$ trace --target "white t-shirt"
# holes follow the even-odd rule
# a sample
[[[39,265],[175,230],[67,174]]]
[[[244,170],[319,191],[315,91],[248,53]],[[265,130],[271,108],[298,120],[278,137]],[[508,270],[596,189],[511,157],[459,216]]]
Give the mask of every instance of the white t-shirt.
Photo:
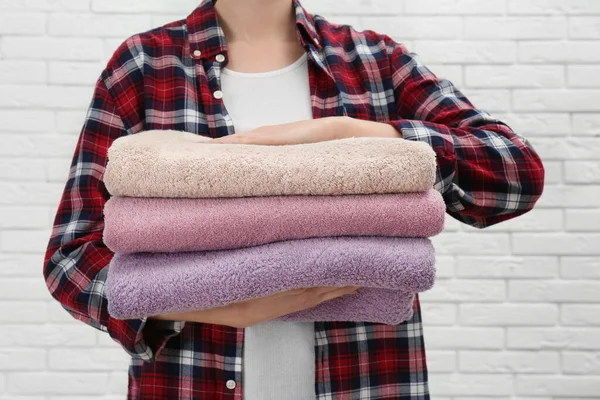
[[[245,400],[315,400],[315,381],[314,324],[309,322],[304,323],[273,321],[267,321],[245,329],[243,360],[243,394]],[[238,72],[224,68],[221,72],[221,85],[224,105],[232,119],[236,132],[248,131],[260,126],[280,124],[302,120],[312,119],[312,114],[308,74],[307,55],[303,54],[298,60],[284,68],[267,72],[253,73]]]

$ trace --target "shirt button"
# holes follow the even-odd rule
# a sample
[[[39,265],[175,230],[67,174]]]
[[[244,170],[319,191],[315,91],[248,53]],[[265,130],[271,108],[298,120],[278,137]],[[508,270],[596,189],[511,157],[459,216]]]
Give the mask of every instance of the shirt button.
[[[200,57],[201,55],[201,51],[199,50],[195,50],[193,53],[194,57]]]
[[[216,61],[219,62],[223,62],[225,59],[224,55],[220,54],[216,55]]]
[[[229,389],[234,389],[236,386],[236,382],[233,380],[228,380],[226,383],[226,387]]]
[[[218,90],[213,93],[215,94],[213,94],[216,99],[222,99],[223,97],[223,92],[219,90]]]

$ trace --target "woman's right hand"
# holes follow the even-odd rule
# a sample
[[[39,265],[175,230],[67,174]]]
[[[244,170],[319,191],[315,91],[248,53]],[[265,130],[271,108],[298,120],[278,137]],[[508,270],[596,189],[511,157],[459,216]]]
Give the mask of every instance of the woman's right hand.
[[[287,291],[264,297],[231,304],[227,306],[204,310],[181,313],[167,314],[151,317],[152,319],[208,323],[243,328],[288,314],[317,306],[319,304],[332,299],[357,292],[359,288],[358,286],[347,286],[345,287],[322,287],[304,288]]]

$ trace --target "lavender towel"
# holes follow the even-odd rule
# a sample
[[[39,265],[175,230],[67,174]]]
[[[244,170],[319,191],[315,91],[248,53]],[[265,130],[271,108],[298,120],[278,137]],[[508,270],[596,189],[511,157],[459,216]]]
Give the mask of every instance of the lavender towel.
[[[279,196],[236,198],[173,199],[112,197],[105,205],[104,243],[114,252],[168,252],[218,250],[254,246],[284,240],[331,236],[382,236],[431,237],[443,231],[445,204],[440,193],[432,189],[426,192],[398,194],[328,196]]]
[[[429,239],[372,236],[358,237],[347,236],[303,239],[276,242],[253,247],[201,252],[115,254],[108,270],[108,311],[114,317],[124,319],[145,317],[160,314],[212,308],[302,287],[358,285],[365,288],[360,294],[343,297],[307,311],[283,317],[288,320],[368,321],[395,324],[410,318],[410,306],[413,300],[412,294],[430,289],[435,281],[434,250]]]
[[[114,196],[181,198],[268,196],[289,195],[331,195],[417,192],[430,190],[435,182],[436,168],[435,152],[428,143],[405,140],[396,138],[354,137],[321,142],[274,146],[262,145],[209,143],[211,139],[187,131],[147,131],[121,137],[113,142],[108,150],[108,161],[103,178],[107,190]]]

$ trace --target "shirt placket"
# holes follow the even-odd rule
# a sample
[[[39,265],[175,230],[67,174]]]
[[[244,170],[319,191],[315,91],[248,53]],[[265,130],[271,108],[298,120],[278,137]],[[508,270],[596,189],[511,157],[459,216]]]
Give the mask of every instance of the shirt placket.
[[[236,133],[233,121],[224,104],[223,98],[224,94],[221,88],[221,70],[228,64],[227,51],[203,59],[200,49],[192,52],[192,57],[200,60],[196,64],[197,80],[200,100],[205,109],[207,126],[211,137],[219,137]],[[311,44],[305,44],[305,50],[308,56],[308,67],[312,114],[314,119],[347,115],[344,99],[344,92],[340,90],[332,73],[327,65],[325,55]],[[224,385],[223,398],[228,399],[243,400],[243,359],[244,329],[231,329],[229,333],[231,340],[225,341],[224,349],[225,365],[222,371],[221,384]],[[323,340],[323,336],[327,337],[328,333],[322,326],[315,324],[315,344]],[[324,355],[322,351],[315,351],[315,366],[323,365]],[[322,386],[321,374],[315,376],[317,393]],[[317,350],[322,348],[316,345]]]

